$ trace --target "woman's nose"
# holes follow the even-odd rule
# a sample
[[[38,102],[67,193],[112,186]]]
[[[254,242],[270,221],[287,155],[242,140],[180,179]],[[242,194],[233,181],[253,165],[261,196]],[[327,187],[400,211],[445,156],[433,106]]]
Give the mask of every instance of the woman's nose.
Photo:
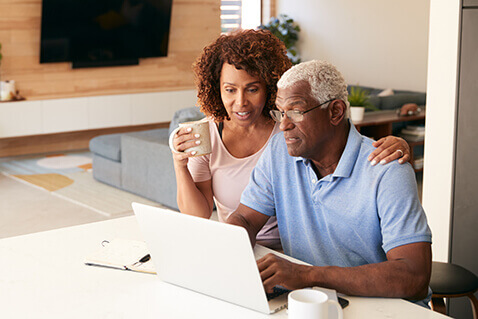
[[[238,106],[243,106],[247,104],[247,99],[244,92],[238,92],[237,96],[235,101]]]

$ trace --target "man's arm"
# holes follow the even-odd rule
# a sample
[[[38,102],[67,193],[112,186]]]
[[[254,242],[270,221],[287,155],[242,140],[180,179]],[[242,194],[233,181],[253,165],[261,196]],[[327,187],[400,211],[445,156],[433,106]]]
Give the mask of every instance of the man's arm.
[[[240,204],[236,211],[229,216],[226,223],[244,227],[247,231],[249,235],[252,246],[254,247],[256,240],[257,233],[261,230],[269,218],[269,216],[263,214],[242,204]]]
[[[342,293],[350,295],[390,297],[404,298],[414,300],[421,300],[427,296],[431,270],[431,244],[426,242],[418,242],[397,247],[387,252],[387,261],[378,263],[354,267],[343,267],[329,266],[325,267],[307,266],[292,263],[274,255],[270,254],[257,261],[266,292],[271,292],[274,286],[279,285],[292,289],[316,286],[334,289]]]

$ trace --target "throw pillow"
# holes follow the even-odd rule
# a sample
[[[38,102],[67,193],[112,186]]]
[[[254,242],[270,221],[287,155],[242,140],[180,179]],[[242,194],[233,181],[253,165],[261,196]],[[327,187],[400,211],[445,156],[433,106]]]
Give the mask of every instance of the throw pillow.
[[[205,117],[205,115],[200,111],[199,107],[194,106],[176,111],[170,123],[169,130],[169,135],[176,128],[178,127],[180,123],[199,120]]]
[[[377,95],[380,97],[382,97],[394,95],[394,91],[390,88],[389,88],[387,89],[386,89],[382,91]]]

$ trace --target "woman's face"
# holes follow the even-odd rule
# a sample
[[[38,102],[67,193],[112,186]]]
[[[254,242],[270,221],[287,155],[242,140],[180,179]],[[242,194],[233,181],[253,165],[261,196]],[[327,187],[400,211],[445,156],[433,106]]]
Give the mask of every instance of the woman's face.
[[[220,82],[221,98],[224,105],[229,116],[234,123],[243,126],[248,126],[254,123],[262,117],[262,112],[266,102],[267,93],[265,81],[259,77],[253,76],[249,74],[244,70],[239,70],[230,64],[224,63],[221,71]]]

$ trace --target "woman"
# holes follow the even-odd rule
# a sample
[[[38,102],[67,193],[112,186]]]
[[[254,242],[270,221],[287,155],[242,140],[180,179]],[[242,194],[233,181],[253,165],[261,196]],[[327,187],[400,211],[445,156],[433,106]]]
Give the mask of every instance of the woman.
[[[211,139],[212,153],[206,156],[196,157],[191,153],[173,153],[174,164],[178,188],[178,205],[181,212],[210,219],[215,201],[219,220],[224,222],[239,204],[241,194],[249,180],[250,174],[271,137],[280,131],[278,126],[270,116],[269,111],[274,108],[277,89],[276,85],[279,78],[292,65],[285,54],[286,49],[282,42],[268,31],[262,30],[245,30],[222,36],[206,47],[194,66],[198,89],[198,99],[202,112],[208,116]],[[388,137],[376,142],[379,147],[368,160],[388,162],[404,155],[402,159],[404,163],[409,156],[408,143],[396,137]],[[276,218],[272,217],[257,235],[257,242],[272,248],[281,248]],[[174,147],[180,152],[195,145],[198,140],[187,128],[181,128],[173,139]]]

